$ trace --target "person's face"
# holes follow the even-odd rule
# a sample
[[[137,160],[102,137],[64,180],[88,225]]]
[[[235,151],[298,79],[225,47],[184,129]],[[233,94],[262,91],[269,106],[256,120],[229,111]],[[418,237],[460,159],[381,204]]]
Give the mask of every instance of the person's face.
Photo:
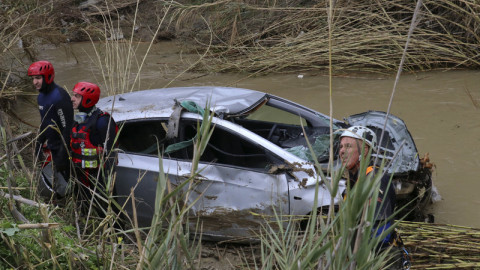
[[[77,93],[73,93],[72,97],[71,98],[71,99],[73,106],[74,109],[78,109],[80,105],[82,100],[82,96],[81,95]]]
[[[361,141],[357,139],[349,137],[342,137],[340,141],[340,145],[339,156],[341,160],[342,164],[347,170],[352,171],[358,169],[359,165],[359,158],[361,154]]]
[[[32,75],[33,84],[36,90],[39,91],[41,89],[43,82],[43,76],[41,75],[34,75],[33,77]]]

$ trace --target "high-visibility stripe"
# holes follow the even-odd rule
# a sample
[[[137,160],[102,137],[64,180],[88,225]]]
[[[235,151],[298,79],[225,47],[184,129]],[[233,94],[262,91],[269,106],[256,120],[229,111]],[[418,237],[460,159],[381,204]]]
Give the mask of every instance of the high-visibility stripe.
[[[368,166],[370,167],[367,167],[366,171],[366,175],[367,175],[374,170],[374,167],[372,166]]]

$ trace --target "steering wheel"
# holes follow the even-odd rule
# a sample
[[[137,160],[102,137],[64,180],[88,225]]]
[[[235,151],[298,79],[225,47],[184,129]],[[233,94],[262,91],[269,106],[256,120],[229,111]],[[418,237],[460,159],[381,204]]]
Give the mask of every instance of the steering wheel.
[[[267,139],[269,142],[272,136],[273,136],[274,132],[276,129],[278,125],[276,124],[278,123],[275,123],[270,130],[266,139]]]

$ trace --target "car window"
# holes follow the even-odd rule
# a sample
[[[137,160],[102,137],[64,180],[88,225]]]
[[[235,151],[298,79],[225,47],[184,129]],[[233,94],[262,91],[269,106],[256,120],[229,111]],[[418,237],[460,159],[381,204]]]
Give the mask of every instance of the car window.
[[[268,150],[242,136],[220,126],[216,125],[208,144],[203,154],[199,160],[204,162],[242,167],[253,169],[268,170],[270,164],[278,164],[282,161]],[[186,141],[193,139],[196,135],[197,131],[197,121],[191,120],[183,120],[180,125],[179,132],[179,140]],[[183,149],[178,150],[174,153],[170,153],[170,157],[191,160],[193,156],[193,145],[189,145]]]
[[[137,121],[125,122],[119,125],[120,127],[118,141],[120,149],[126,152],[130,152],[149,155],[158,155],[158,141],[161,145],[165,140],[166,134],[166,121],[156,120],[149,120],[147,121]]]
[[[307,126],[307,121],[303,118],[296,114],[291,113],[265,104],[247,116],[246,118],[250,120],[256,120],[270,122],[285,124],[294,125],[300,125]]]
[[[170,140],[166,140],[167,120],[156,120],[122,122],[118,140],[120,149],[126,152],[148,155],[158,156],[158,148],[162,151],[171,145],[176,144],[175,150],[171,152],[164,154],[164,158],[171,158],[191,161],[193,157],[193,143],[183,143],[193,140],[197,132],[197,120],[182,120],[179,129],[178,137]],[[220,126],[215,126],[210,140],[200,160],[204,162],[229,165],[254,169],[267,170],[271,164],[282,164],[281,159],[263,147],[247,139],[239,134],[236,134]]]

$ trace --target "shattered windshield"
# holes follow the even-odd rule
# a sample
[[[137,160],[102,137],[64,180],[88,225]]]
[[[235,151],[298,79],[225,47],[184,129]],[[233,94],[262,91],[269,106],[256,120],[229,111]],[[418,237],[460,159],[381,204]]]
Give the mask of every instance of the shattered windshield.
[[[327,121],[321,121],[321,126],[314,126],[305,118],[295,113],[265,104],[258,107],[247,116],[241,119],[236,119],[236,123],[241,125],[245,128],[261,136],[271,142],[281,147],[287,151],[304,160],[312,162],[316,159],[320,162],[327,161],[329,157],[330,143],[330,129]],[[313,156],[308,147],[307,139],[312,146],[313,152]]]
[[[312,152],[309,148],[308,145],[301,144],[285,149],[289,152],[302,159],[312,162],[316,161],[321,162],[328,160],[329,156],[330,142],[330,134],[321,134],[316,136],[308,136],[312,149]],[[334,155],[336,153],[335,149],[337,149],[338,140],[337,139],[337,135],[334,135]],[[313,150],[313,156],[312,154]]]

